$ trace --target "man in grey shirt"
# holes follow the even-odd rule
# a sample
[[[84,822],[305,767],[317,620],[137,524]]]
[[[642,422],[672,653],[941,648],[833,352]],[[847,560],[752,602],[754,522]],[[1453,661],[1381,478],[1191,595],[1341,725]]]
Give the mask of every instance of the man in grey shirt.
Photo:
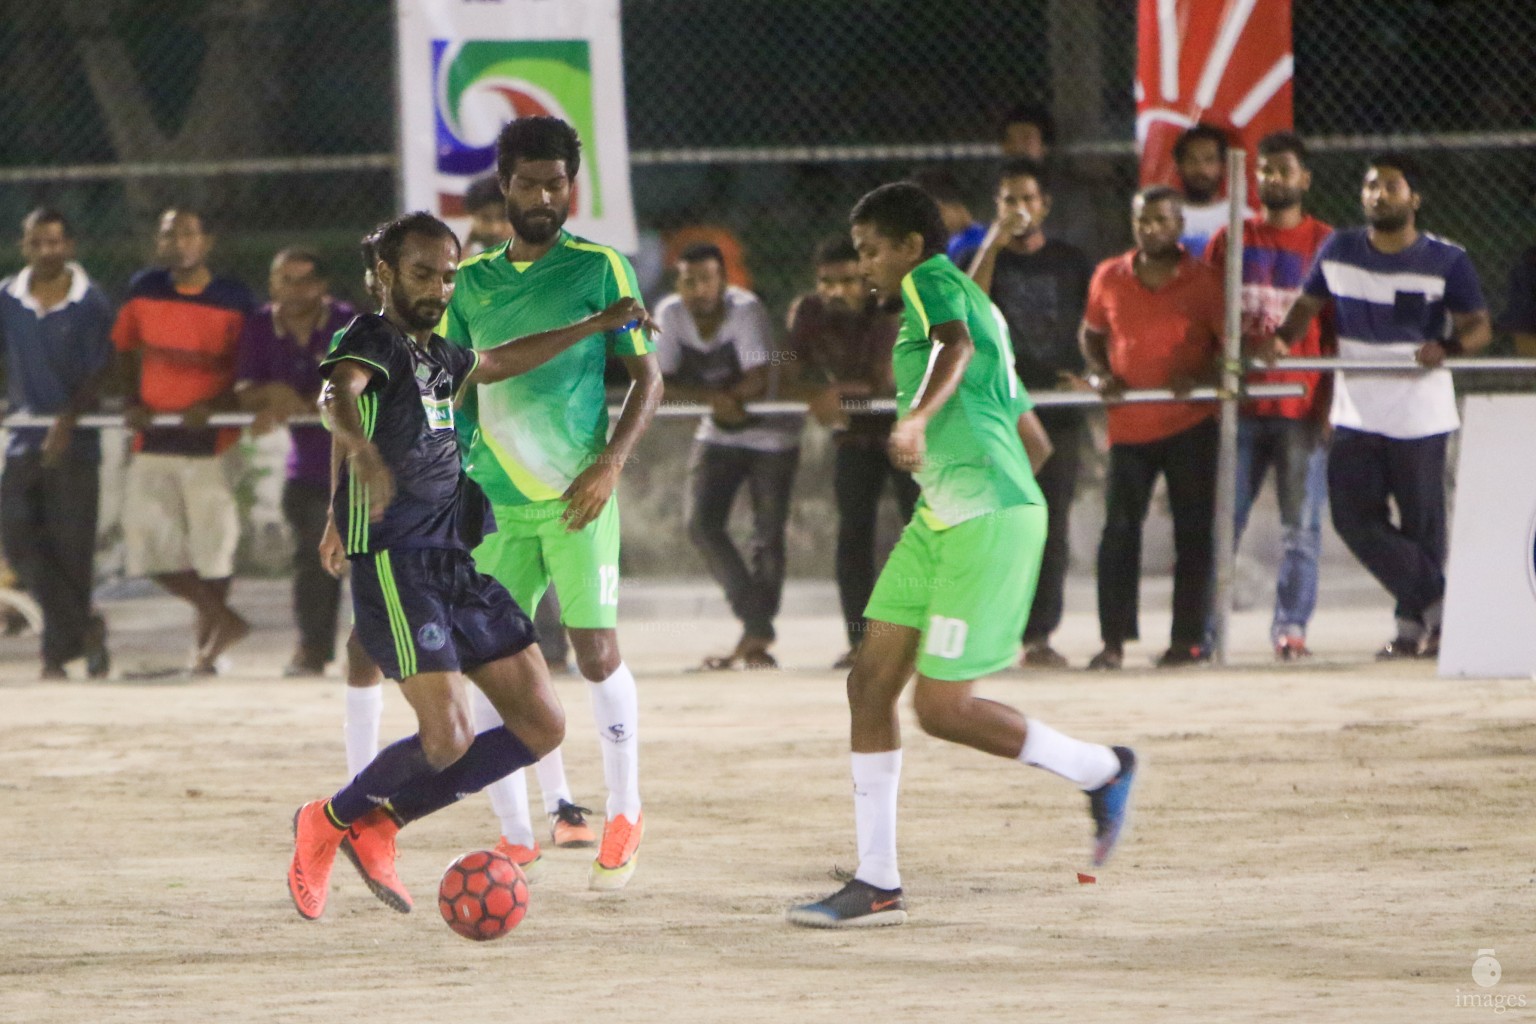
[[[756,416],[745,411],[745,402],[770,396],[780,360],[773,357],[771,320],[759,299],[747,290],[726,284],[724,258],[718,247],[705,243],[686,248],[677,265],[677,291],[656,306],[657,352],[670,398],[704,402],[712,407],[697,429],[689,462],[686,513],[689,537],[724,590],[732,611],[743,624],[743,635],[730,655],[705,659],[705,668],[772,668],[778,665],[768,650],[775,640],[774,621],[779,609],[785,573],[785,531],[804,415]],[[747,556],[743,557],[726,530],[733,501],[743,482],[747,485],[754,522]]]

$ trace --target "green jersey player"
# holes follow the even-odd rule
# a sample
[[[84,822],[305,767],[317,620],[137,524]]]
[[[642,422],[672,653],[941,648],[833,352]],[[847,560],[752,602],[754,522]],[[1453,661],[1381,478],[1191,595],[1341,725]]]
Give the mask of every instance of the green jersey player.
[[[603,839],[588,879],[593,889],[620,889],[630,877],[643,826],[637,776],[637,699],[634,678],[620,656],[615,629],[619,586],[619,510],[614,494],[619,475],[661,400],[662,381],[652,343],[639,328],[592,335],[531,374],[474,392],[458,419],[467,473],[487,492],[499,528],[474,551],[477,564],[507,587],[522,608],[532,609],[553,580],[579,669],[588,681],[609,793]],[[497,173],[514,233],[511,240],[462,263],[454,298],[445,313],[442,334],[452,342],[479,350],[528,333],[532,324],[564,324],[573,310],[598,311],[621,298],[638,295],[632,268],[619,252],[564,232],[580,160],[580,142],[572,126],[552,116],[511,121],[497,139]],[[504,830],[500,848],[528,870],[540,857],[528,813],[525,781],[514,775],[490,791]],[[561,829],[583,810],[573,805],[559,763],[547,761],[540,773],[556,843],[564,846]],[[610,440],[604,376],[608,356],[618,356],[628,369],[634,385]],[[494,718],[494,709],[484,700],[477,705],[487,722]]]
[[[859,200],[849,219],[862,275],[883,300],[899,296],[905,309],[893,356],[899,416],[889,441],[893,463],[914,473],[923,491],[919,504],[877,582],[865,615],[869,624],[848,681],[859,867],[844,889],[818,902],[789,909],[790,922],[815,928],[861,927],[902,923],[906,916],[896,858],[895,825],[901,754],[896,701],[916,671],[915,706],[920,724],[929,734],[1060,774],[1087,792],[1096,829],[1093,863],[1103,863],[1120,836],[1135,768],[1132,751],[1075,740],[1007,706],[974,696],[974,680],[1012,664],[1031,603],[1045,540],[1046,508],[1033,472],[1050,456],[1050,443],[1016,374],[1005,320],[987,296],[944,255],[946,233],[936,202],[916,185],[901,182],[880,187]]]

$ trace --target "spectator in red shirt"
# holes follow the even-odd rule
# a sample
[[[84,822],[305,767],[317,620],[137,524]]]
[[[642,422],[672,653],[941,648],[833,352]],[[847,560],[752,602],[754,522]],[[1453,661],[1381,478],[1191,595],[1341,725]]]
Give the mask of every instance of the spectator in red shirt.
[[[1089,669],[1119,669],[1125,641],[1139,638],[1137,618],[1142,528],[1158,474],[1166,478],[1173,517],[1176,555],[1171,646],[1157,661],[1159,668],[1193,664],[1206,659],[1203,642],[1210,587],[1217,431],[1214,406],[1172,402],[1111,407],[1108,414],[1110,461],[1106,491],[1106,518],[1097,564],[1102,651],[1091,660]],[[1091,282],[1080,337],[1088,373],[1086,384],[1110,399],[1126,389],[1169,388],[1177,392],[1211,380],[1219,353],[1223,314],[1222,278],[1210,267],[1191,256],[1178,244],[1183,225],[1180,196],[1167,186],[1154,186],[1137,193],[1132,205],[1135,249],[1099,264]]]
[[[130,400],[125,418],[136,431],[135,454],[128,472],[123,522],[129,573],[152,576],[166,590],[192,605],[198,618],[191,670],[198,674],[215,674],[218,657],[249,633],[249,625],[227,605],[240,523],[224,454],[237,441],[239,430],[206,427],[211,413],[235,409],[234,382],[238,341],[246,316],[256,307],[252,293],[242,283],[212,274],[206,262],[215,240],[201,214],[187,207],[171,207],[160,218],[157,240],[158,266],[136,274],[112,331],[121,379],[125,380]],[[149,427],[151,415],[181,414],[180,427]]]
[[[1250,376],[1250,383],[1304,383],[1308,392],[1302,397],[1254,400],[1242,405],[1239,423],[1234,543],[1239,541],[1270,466],[1274,466],[1276,494],[1284,533],[1282,560],[1278,572],[1271,640],[1279,660],[1290,661],[1308,656],[1305,633],[1316,604],[1322,513],[1327,494],[1327,450],[1323,442],[1329,399],[1318,373],[1272,371]],[[1248,355],[1271,359],[1287,355],[1314,358],[1324,354],[1323,319],[1313,320],[1299,340],[1288,348],[1275,342],[1273,335],[1300,291],[1316,254],[1333,229],[1305,212],[1302,203],[1311,181],[1303,141],[1292,132],[1276,132],[1258,142],[1256,171],[1263,213],[1245,220],[1243,231],[1242,308],[1244,346]],[[1219,274],[1227,255],[1227,228],[1211,236],[1206,259]],[[1329,330],[1328,349],[1335,347]]]

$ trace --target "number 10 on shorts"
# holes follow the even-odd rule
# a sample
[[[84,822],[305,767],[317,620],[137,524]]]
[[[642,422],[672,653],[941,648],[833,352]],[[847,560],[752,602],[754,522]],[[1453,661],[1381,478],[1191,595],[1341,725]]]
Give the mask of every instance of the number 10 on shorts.
[[[600,606],[618,606],[619,569],[617,565],[600,565],[599,570],[599,597],[598,602]]]
[[[960,658],[964,651],[968,627],[964,620],[935,615],[930,617],[930,623],[927,633],[925,652],[931,656],[948,659]]]

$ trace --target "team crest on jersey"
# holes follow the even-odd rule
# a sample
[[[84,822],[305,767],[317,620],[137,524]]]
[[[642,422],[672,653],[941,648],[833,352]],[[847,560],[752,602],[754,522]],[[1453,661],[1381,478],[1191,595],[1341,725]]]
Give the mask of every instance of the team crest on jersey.
[[[441,650],[446,644],[448,637],[447,632],[444,627],[435,622],[430,622],[421,626],[417,633],[417,645],[424,650],[433,651]]]

